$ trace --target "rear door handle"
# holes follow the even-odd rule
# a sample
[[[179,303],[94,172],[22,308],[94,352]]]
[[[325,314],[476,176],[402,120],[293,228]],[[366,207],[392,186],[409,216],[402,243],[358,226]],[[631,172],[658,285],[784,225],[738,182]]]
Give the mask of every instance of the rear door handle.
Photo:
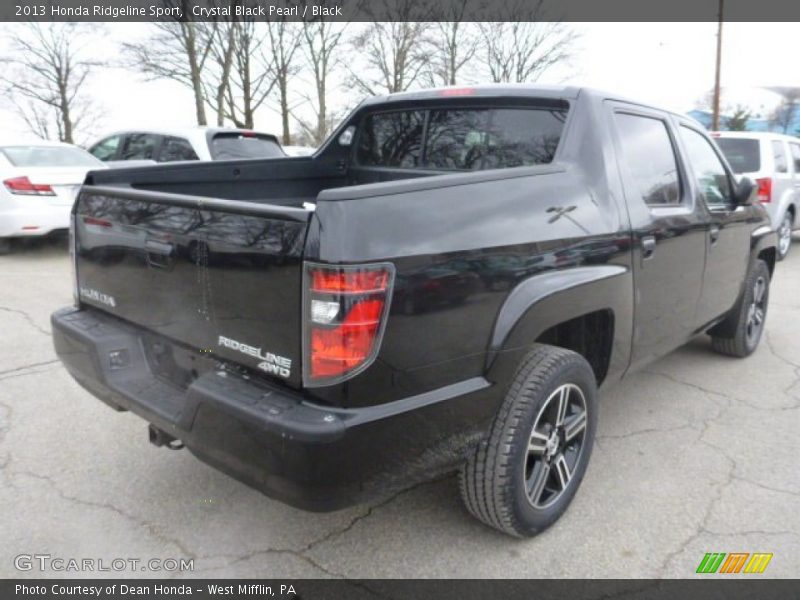
[[[644,260],[648,259],[652,257],[655,251],[656,244],[656,240],[654,236],[646,236],[641,239],[642,249],[642,256]]]
[[[712,225],[709,230],[709,235],[710,241],[712,245],[716,243],[719,238],[720,229],[717,225]]]

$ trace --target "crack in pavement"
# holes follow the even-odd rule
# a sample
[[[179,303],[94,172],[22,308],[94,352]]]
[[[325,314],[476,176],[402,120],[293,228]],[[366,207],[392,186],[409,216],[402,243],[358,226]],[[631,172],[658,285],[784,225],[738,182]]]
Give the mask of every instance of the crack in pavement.
[[[697,390],[723,399],[727,402],[733,401],[758,411],[777,412],[783,412],[797,410],[800,406],[800,399],[793,405],[778,407],[770,407],[755,405],[748,400],[734,396],[715,390],[708,388],[696,383],[684,380],[666,372],[645,370],[643,373],[659,376],[678,384],[687,386]],[[790,384],[783,393],[793,399],[793,395],[788,393],[788,389],[795,386],[800,380],[800,374],[798,374],[798,379]]]
[[[21,470],[10,473],[10,485],[14,488],[13,479],[20,476],[36,479],[47,483],[63,500],[92,508],[109,510],[146,530],[150,535],[164,543],[174,546],[188,558],[196,558],[195,554],[188,549],[178,538],[169,537],[159,530],[157,526],[138,516],[131,514],[109,502],[98,502],[69,495],[63,491],[51,476],[45,475],[27,470]]]
[[[665,433],[685,430],[690,429],[697,429],[690,424],[688,424],[678,426],[663,428],[648,428],[637,430],[622,434],[611,434],[597,435],[594,441],[601,440],[623,440],[632,437],[656,433]]]
[[[0,306],[0,311],[20,315],[35,329],[48,337],[52,335],[51,332],[45,329],[38,325],[28,313],[23,310]]]
[[[44,373],[52,370],[52,366],[51,368],[46,368],[35,370],[27,370],[23,372],[13,373],[0,377],[0,381],[3,381],[15,378],[24,377]]]
[[[675,550],[667,554],[656,571],[656,577],[663,578],[670,564],[685,552],[691,544],[706,535],[711,536],[731,536],[757,534],[759,530],[748,530],[729,532],[722,532],[711,529],[709,523],[717,505],[722,499],[727,489],[736,481],[742,481],[776,493],[785,493],[795,496],[799,494],[792,491],[772,488],[751,480],[736,473],[741,470],[736,460],[723,448],[716,445],[704,438],[714,421],[732,407],[731,403],[738,400],[687,382],[682,382],[662,373],[656,373],[704,392],[709,399],[713,396],[724,398],[728,400],[727,406],[721,407],[718,413],[711,417],[699,420],[703,423],[696,441],[718,454],[729,466],[724,480],[715,485],[716,489],[714,496],[710,499],[702,516],[692,534],[687,537]],[[783,535],[798,536],[795,532],[783,530],[781,531],[761,531],[760,533],[772,535]]]
[[[330,531],[324,535],[311,541],[300,549],[286,548],[266,548],[252,551],[242,555],[218,555],[197,556],[201,560],[207,560],[233,558],[230,562],[220,567],[211,568],[205,571],[214,571],[232,566],[251,559],[261,555],[278,554],[290,555],[303,560],[315,568],[331,577],[351,581],[349,577],[342,573],[334,571],[324,565],[318,560],[307,554],[319,546],[345,535],[354,528],[357,524],[374,515],[376,511],[390,504],[399,498],[422,487],[435,484],[450,478],[450,474],[431,480],[423,481],[404,489],[400,490],[375,504],[367,506],[364,512],[355,516],[344,526]],[[374,590],[359,584],[358,587],[362,587],[371,593],[381,595]]]
[[[2,371],[0,371],[0,376],[3,376],[8,374],[12,374],[29,369],[42,366],[46,366],[61,362],[58,358],[47,361],[25,365]],[[0,377],[0,381],[1,380],[5,377]]]

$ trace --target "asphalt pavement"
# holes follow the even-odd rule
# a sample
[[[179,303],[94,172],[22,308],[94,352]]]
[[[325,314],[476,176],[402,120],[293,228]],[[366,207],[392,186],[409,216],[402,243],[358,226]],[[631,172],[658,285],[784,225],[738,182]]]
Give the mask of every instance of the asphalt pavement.
[[[454,476],[423,484],[376,503],[327,514],[309,514],[273,501],[194,459],[188,452],[157,449],[148,443],[146,423],[128,413],[115,413],[78,386],[57,361],[52,347],[49,314],[72,301],[69,261],[64,245],[42,242],[24,246],[0,261],[0,577],[180,576],[286,578],[319,577],[363,578],[368,577],[691,577],[706,552],[773,553],[763,577],[795,577],[800,571],[800,247],[778,265],[772,286],[766,333],[756,354],[743,361],[714,354],[706,337],[699,338],[602,394],[597,445],[580,492],[563,518],[543,535],[522,541],[503,536],[473,520],[462,507]],[[65,559],[91,559],[108,568],[114,559],[192,559],[193,571],[112,571],[94,572],[17,570],[14,557],[35,554]]]

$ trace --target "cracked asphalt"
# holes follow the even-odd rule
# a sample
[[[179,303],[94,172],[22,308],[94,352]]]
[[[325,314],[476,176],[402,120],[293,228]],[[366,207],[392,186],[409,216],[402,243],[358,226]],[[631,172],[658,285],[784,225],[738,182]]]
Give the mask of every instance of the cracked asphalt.
[[[765,577],[797,577],[800,567],[800,246],[778,266],[771,293],[766,336],[756,354],[743,361],[715,355],[703,336],[602,394],[598,441],[582,488],[564,518],[536,539],[520,541],[505,537],[471,519],[461,505],[454,476],[421,485],[375,504],[322,515],[301,512],[269,499],[194,459],[189,453],[156,449],[147,442],[146,426],[139,418],[110,410],[74,383],[55,358],[50,337],[49,314],[71,301],[70,271],[64,246],[38,242],[0,260],[0,577],[77,576],[72,573],[14,570],[14,555],[40,553],[66,558],[194,558],[194,577],[327,577],[691,577],[705,552],[773,552]],[[143,576],[182,576],[178,573],[136,573]]]

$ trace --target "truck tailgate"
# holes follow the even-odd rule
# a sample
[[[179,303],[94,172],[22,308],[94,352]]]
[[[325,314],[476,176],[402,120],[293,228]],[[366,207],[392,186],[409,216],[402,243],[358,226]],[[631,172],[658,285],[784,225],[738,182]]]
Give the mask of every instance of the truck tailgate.
[[[301,381],[301,287],[303,246],[311,212],[299,208],[108,187],[83,186],[75,206],[75,248],[79,301],[189,347],[197,352],[241,365],[299,388]]]

